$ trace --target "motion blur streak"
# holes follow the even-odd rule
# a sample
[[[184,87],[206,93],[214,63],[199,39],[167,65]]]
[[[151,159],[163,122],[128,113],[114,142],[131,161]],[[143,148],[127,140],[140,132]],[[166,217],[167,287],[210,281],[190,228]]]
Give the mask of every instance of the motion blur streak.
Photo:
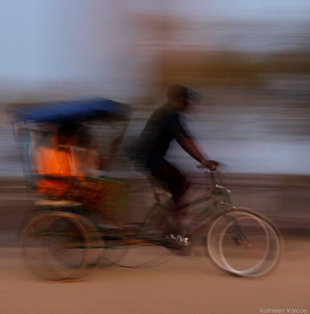
[[[19,150],[14,140],[8,108],[17,104],[101,96],[133,105],[132,120],[127,131],[130,136],[139,134],[153,110],[165,102],[165,89],[172,83],[179,83],[197,90],[203,97],[201,104],[196,106],[188,116],[188,124],[198,142],[213,158],[225,164],[225,184],[232,189],[235,204],[254,209],[270,217],[280,228],[288,242],[288,251],[274,281],[279,284],[280,290],[270,281],[254,294],[251,286],[243,283],[242,302],[252,295],[256,297],[263,292],[264,300],[249,302],[245,312],[258,312],[263,308],[306,307],[310,311],[309,301],[305,294],[309,271],[305,263],[309,239],[310,136],[310,2],[306,0],[291,1],[285,0],[207,0],[132,0],[128,1],[78,0],[28,0],[26,5],[22,1],[0,0],[0,38],[1,42],[0,63],[0,210],[0,246],[10,247],[19,245],[19,236],[16,231],[21,229],[34,197],[25,184]],[[196,163],[176,146],[169,159],[185,170],[192,184],[193,195],[202,188],[203,176],[195,168]],[[110,175],[129,178],[148,187],[144,177],[136,171],[123,152],[119,151]],[[129,206],[127,213],[128,218],[134,220],[145,215],[145,206],[151,203],[151,192],[148,188],[133,199],[134,206]],[[194,307],[185,306],[183,311],[206,312],[206,295],[198,294],[200,301]],[[241,310],[230,297],[226,306],[211,304],[215,313],[223,313],[234,306],[241,314]],[[104,270],[110,282],[125,274],[128,286],[132,277],[125,272]],[[215,279],[214,289],[206,294],[215,300],[228,279],[222,278],[218,287]],[[180,282],[179,287],[185,286],[186,279],[199,279],[195,270],[192,278],[173,273]],[[177,304],[181,297],[171,296],[174,285],[167,293]],[[207,276],[205,282],[199,282],[199,290],[208,282]],[[153,312],[146,306],[141,305],[145,312]],[[145,276],[154,280],[151,270]],[[240,291],[239,280],[236,286],[234,292]],[[187,268],[175,262],[186,273]],[[14,312],[7,306],[3,312]],[[107,141],[111,133],[105,131]],[[169,276],[172,269],[164,269]],[[2,256],[10,256],[5,250]],[[134,297],[136,303],[142,298]],[[231,291],[226,291],[227,295],[232,296]],[[297,293],[292,287],[300,288]],[[127,309],[134,310],[134,304]],[[198,263],[199,270],[204,268]]]

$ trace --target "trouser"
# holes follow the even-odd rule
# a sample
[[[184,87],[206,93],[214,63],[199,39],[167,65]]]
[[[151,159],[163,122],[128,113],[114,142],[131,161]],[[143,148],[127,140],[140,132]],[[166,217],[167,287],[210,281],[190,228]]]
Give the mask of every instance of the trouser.
[[[151,175],[166,184],[172,196],[172,199],[177,207],[183,196],[189,187],[189,184],[186,179],[180,171],[174,166],[165,160],[163,160],[160,164],[155,167],[151,167]]]
[[[189,184],[186,179],[177,168],[165,160],[161,160],[163,161],[156,167],[151,167],[151,172],[152,176],[158,179],[164,183],[168,188],[172,196],[173,201],[175,205],[171,216],[174,222],[174,227],[171,223],[166,232],[179,234],[183,232],[184,223],[187,212],[186,206],[182,206],[186,203],[185,202],[184,196],[189,187]]]

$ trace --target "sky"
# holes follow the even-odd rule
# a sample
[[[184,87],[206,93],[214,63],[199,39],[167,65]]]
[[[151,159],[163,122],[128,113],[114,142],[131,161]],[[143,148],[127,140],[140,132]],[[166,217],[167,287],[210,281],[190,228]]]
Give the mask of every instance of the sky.
[[[94,87],[94,92],[102,88],[117,93],[116,84],[123,84],[125,93],[146,80],[142,71],[147,71],[149,59],[144,50],[143,43],[138,30],[133,26],[132,17],[136,14],[169,14],[184,17],[184,24],[196,21],[254,21],[258,21],[263,24],[271,22],[277,24],[270,30],[272,36],[267,38],[270,44],[281,47],[289,37],[292,22],[305,23],[310,15],[310,0],[297,0],[293,1],[283,0],[176,0],[69,0],[0,0],[0,38],[1,42],[0,61],[0,80],[3,86],[8,82],[19,82],[27,87],[45,81],[76,81],[87,82]],[[208,43],[208,47],[223,49],[259,50],[266,48],[259,40],[241,32],[237,29],[231,40],[226,30],[200,38],[198,32],[196,42]],[[187,39],[195,44],[191,34],[182,41],[186,44]],[[302,27],[296,26],[292,38],[296,32],[303,31]],[[131,79],[134,75],[136,82]]]

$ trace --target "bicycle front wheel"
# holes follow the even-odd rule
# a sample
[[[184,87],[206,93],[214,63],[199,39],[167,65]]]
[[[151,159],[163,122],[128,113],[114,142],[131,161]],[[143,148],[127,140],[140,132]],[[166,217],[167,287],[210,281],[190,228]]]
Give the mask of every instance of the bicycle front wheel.
[[[278,230],[268,219],[257,213],[246,209],[234,209],[218,216],[212,223],[208,231],[207,246],[209,254],[214,263],[222,269],[234,275],[246,277],[256,277],[264,275],[268,273],[275,268],[281,255],[282,245],[280,234]]]

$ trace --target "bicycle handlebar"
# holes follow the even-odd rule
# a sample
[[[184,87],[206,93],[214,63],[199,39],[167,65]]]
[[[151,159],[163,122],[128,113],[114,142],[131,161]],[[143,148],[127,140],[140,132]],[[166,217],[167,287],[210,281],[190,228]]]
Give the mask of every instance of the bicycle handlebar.
[[[216,169],[212,170],[205,166],[201,164],[197,165],[196,168],[200,169],[204,169],[206,179],[210,181],[212,187],[213,189],[216,185],[217,184],[215,180],[215,176],[219,177],[220,181],[222,181],[221,174],[221,172],[217,170],[218,166]],[[218,165],[220,166],[224,165],[222,163]]]

